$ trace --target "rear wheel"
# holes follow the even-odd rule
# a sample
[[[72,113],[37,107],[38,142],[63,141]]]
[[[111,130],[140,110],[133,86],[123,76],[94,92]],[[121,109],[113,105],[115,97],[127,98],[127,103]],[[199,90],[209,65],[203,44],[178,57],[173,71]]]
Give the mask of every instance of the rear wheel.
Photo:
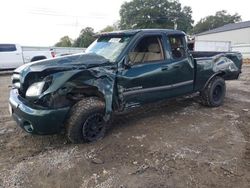
[[[201,96],[202,104],[203,104],[210,107],[217,107],[223,104],[226,91],[226,88],[225,81],[222,77],[216,76],[210,81],[204,90],[200,92]]]
[[[95,97],[89,97],[91,98],[86,98],[80,101],[73,106],[70,112],[70,115],[66,123],[66,127],[67,135],[68,139],[73,143],[92,142],[100,139],[104,136],[106,127],[106,124],[103,118],[104,116],[104,103],[99,99]]]

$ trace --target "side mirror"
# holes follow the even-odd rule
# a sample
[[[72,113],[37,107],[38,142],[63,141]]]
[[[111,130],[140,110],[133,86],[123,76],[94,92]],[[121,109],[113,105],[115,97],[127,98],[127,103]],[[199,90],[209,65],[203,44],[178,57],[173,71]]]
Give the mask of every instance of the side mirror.
[[[129,55],[126,55],[124,59],[124,66],[127,70],[128,69],[132,66],[132,63],[130,59]]]

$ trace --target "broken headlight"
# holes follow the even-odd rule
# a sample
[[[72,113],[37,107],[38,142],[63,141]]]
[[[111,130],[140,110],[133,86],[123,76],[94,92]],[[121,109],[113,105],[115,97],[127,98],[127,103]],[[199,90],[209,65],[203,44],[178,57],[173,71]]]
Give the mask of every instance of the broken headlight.
[[[39,97],[37,96],[41,95],[42,92],[45,84],[45,81],[40,81],[42,82],[38,82],[31,84],[33,85],[30,85],[26,92],[26,97]]]

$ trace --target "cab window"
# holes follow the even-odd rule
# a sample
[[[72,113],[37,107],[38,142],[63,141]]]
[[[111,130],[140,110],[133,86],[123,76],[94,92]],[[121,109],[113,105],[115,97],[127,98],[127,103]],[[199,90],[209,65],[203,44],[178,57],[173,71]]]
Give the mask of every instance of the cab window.
[[[17,50],[15,45],[13,44],[0,44],[0,52],[12,52]]]
[[[171,51],[173,59],[181,59],[186,57],[185,48],[185,41],[184,36],[180,36],[176,35],[178,36],[169,36],[169,42],[171,47]]]
[[[162,45],[162,41],[160,36],[148,36],[143,38],[142,38],[132,51],[129,54],[129,58],[132,64],[148,63],[157,61],[164,60],[164,57]]]

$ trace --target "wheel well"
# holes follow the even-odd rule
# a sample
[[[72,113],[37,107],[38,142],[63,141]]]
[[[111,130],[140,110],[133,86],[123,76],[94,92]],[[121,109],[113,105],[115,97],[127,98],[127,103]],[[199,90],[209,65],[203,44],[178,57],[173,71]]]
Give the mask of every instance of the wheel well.
[[[31,62],[45,59],[47,58],[44,56],[36,56],[32,58],[31,61]]]
[[[223,77],[226,73],[223,71],[221,71],[221,72],[215,75],[215,76],[219,76],[223,78]]]
[[[218,76],[224,78],[224,75],[227,74],[223,71],[220,71],[220,72],[213,74],[207,81],[204,87],[202,88],[205,89],[209,83],[214,77]]]
[[[91,97],[97,97],[103,101],[104,102],[105,102],[105,98],[103,94],[103,93],[100,92],[97,87],[93,86],[87,86],[80,88],[76,88],[71,91],[68,95],[70,98],[71,99],[75,100],[73,101],[78,101],[84,99],[82,98]]]

